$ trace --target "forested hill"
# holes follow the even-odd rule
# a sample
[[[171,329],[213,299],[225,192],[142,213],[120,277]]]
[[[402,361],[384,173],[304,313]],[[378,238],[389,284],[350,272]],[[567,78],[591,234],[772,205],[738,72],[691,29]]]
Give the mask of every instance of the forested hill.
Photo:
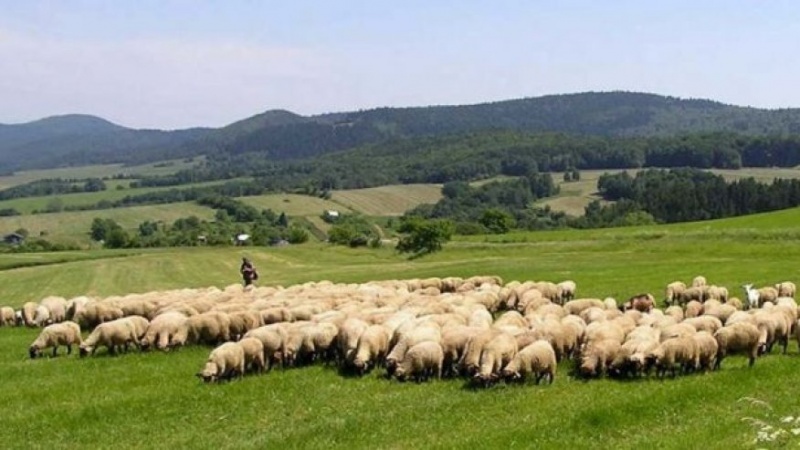
[[[6,125],[0,124],[0,168],[4,171],[23,169],[104,163],[127,162],[131,163],[157,161],[177,157],[194,155],[191,149],[182,147],[185,143],[196,140],[208,134],[208,129],[192,129],[173,131],[151,130],[135,130],[116,125],[97,116],[77,115],[55,116],[23,124]]]
[[[295,160],[387,141],[502,130],[529,133],[549,132],[610,137],[659,137],[714,132],[729,132],[745,135],[783,135],[800,133],[800,109],[767,110],[727,105],[709,100],[685,99],[640,93],[620,92],[595,93],[591,92],[521,99],[472,105],[399,108],[387,108],[309,116],[301,116],[284,110],[271,110],[218,129],[173,131],[131,130],[88,116],[71,116],[20,125],[0,125],[0,168],[21,167],[20,151],[26,155],[24,167],[102,162],[140,162],[203,154],[215,155],[256,153],[271,160]],[[79,121],[81,126],[63,126],[63,121]]]

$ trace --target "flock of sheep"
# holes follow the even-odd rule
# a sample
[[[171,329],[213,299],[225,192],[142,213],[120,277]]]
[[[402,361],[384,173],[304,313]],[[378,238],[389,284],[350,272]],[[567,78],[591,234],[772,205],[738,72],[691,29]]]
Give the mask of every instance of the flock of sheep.
[[[432,378],[465,377],[478,386],[488,386],[498,382],[554,381],[558,361],[574,358],[576,376],[643,377],[655,372],[659,376],[718,369],[728,353],[744,353],[751,364],[778,343],[785,354],[789,339],[799,329],[794,283],[786,282],[758,290],[746,285],[747,302],[729,296],[726,288],[707,284],[703,277],[696,277],[689,286],[680,281],[666,285],[666,309],[657,308],[652,294],[636,295],[620,305],[614,298],[576,298],[575,282],[504,282],[497,276],[477,276],[465,279],[455,277],[381,281],[362,284],[337,284],[326,281],[284,287],[270,287],[186,289],[93,299],[48,297],[38,303],[28,302],[18,312],[9,307],[0,308],[0,325],[45,327],[28,349],[32,359],[50,350],[55,357],[60,346],[78,346],[81,356],[92,355],[101,347],[113,354],[133,347],[166,351],[186,345],[216,345],[197,375],[205,381],[216,381],[281,367],[285,368],[323,362],[358,375],[381,367],[389,377],[422,381]],[[84,340],[80,330],[92,330]]]

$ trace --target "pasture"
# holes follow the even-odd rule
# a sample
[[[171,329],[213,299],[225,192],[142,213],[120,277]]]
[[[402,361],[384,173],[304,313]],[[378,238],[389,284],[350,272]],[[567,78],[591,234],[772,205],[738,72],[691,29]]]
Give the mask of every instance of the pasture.
[[[442,448],[465,447],[575,448],[751,448],[757,431],[743,418],[753,417],[777,426],[781,417],[800,415],[793,379],[800,368],[800,353],[794,342],[785,356],[775,350],[748,368],[744,357],[727,358],[721,371],[662,380],[653,378],[627,382],[604,379],[585,381],[570,377],[571,362],[561,363],[553,386],[496,386],[486,390],[471,389],[460,379],[417,384],[388,381],[377,370],[361,379],[341,376],[335,369],[319,365],[270,373],[218,385],[204,385],[193,375],[200,369],[210,349],[190,346],[171,353],[149,352],[81,359],[76,356],[28,360],[26,350],[38,330],[1,328],[0,333],[0,403],[0,421],[22,439],[6,439],[3,447],[200,447],[212,442],[220,448]],[[492,274],[508,280],[576,280],[579,297],[614,297],[621,300],[643,291],[662,299],[664,284],[677,279],[688,281],[698,273],[742,296],[740,285],[749,281],[761,286],[785,280],[800,281],[800,235],[794,231],[800,212],[796,209],[763,215],[692,224],[606,230],[523,233],[502,237],[476,237],[449,243],[442,252],[410,262],[390,249],[348,249],[317,243],[279,248],[202,248],[120,252],[98,251],[39,256],[38,265],[0,271],[4,297],[0,303],[14,306],[49,295],[106,295],[237,283],[240,256],[250,256],[262,275],[261,284],[288,285],[313,280],[357,282],[379,279]],[[0,267],[12,267],[15,259],[30,263],[31,255],[5,255]],[[741,399],[750,397],[768,403],[770,409]]]

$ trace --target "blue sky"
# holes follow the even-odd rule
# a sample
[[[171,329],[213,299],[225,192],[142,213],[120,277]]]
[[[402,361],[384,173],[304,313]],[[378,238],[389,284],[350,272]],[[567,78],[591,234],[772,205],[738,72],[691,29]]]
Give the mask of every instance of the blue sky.
[[[0,123],[18,123],[56,114],[91,113],[134,128],[181,128],[193,126],[220,126],[275,107],[306,114],[377,107],[472,103],[561,93],[608,90],[644,91],[676,96],[708,98],[739,105],[773,108],[800,107],[798,44],[800,40],[800,3],[789,1],[556,1],[290,1],[231,0],[227,1],[31,1],[0,0]]]

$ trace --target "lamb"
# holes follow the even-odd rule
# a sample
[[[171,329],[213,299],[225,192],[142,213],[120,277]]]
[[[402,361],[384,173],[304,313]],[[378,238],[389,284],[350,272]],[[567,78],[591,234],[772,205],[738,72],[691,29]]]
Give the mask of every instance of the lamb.
[[[105,346],[110,354],[116,354],[118,347],[123,347],[126,352],[130,344],[140,347],[133,322],[126,319],[120,319],[115,321],[105,322],[98,325],[80,346],[80,354],[82,357],[90,354],[93,356],[99,346]]]
[[[766,347],[766,331],[758,329],[755,325],[748,323],[734,323],[736,324],[725,326],[713,334],[718,344],[718,349],[717,358],[715,364],[715,369],[719,369],[722,361],[729,353],[738,352],[745,352],[749,358],[749,366],[753,366],[757,357],[765,351]]]
[[[665,376],[667,371],[671,372],[672,377],[676,376],[677,370],[680,366],[684,373],[694,370],[699,366],[699,356],[697,350],[697,344],[692,336],[671,338],[664,341],[647,357],[656,368],[658,376],[662,378]]]
[[[16,315],[14,309],[5,305],[4,307],[0,308],[0,326],[16,326]]]
[[[679,301],[683,293],[686,289],[686,285],[680,281],[675,281],[667,285],[665,292],[665,303],[668,305],[673,305]]]
[[[501,370],[515,357],[518,352],[517,340],[509,334],[505,333],[500,333],[490,340],[484,347],[481,353],[478,373],[474,375],[473,379],[485,387],[498,380],[501,374]]]
[[[153,345],[158,349],[167,351],[174,346],[180,345],[179,340],[173,339],[181,334],[188,334],[187,320],[187,316],[179,312],[172,311],[156,316],[150,323],[144,336],[140,342],[141,349],[147,349]]]
[[[695,346],[697,353],[698,361],[699,365],[696,369],[701,369],[707,372],[714,369],[719,347],[717,341],[712,334],[706,331],[701,331],[692,336],[695,342]]]
[[[566,280],[557,284],[561,291],[561,296],[560,300],[561,304],[562,304],[575,298],[576,288],[576,283],[571,280]]]
[[[405,353],[402,360],[398,365],[394,372],[395,377],[399,380],[403,381],[408,378],[414,378],[417,382],[424,381],[434,375],[437,379],[441,378],[444,355],[441,346],[438,342],[426,341],[415,345],[408,349]]]
[[[775,288],[778,292],[778,296],[783,297],[794,297],[796,292],[796,287],[794,283],[789,281],[784,281],[775,285]]]
[[[245,370],[249,369],[252,371],[259,373],[263,372],[266,364],[265,362],[264,347],[261,341],[254,337],[244,337],[236,343],[243,349],[245,362]]]
[[[517,353],[511,361],[503,368],[502,373],[503,377],[509,381],[517,381],[524,382],[528,376],[535,376],[537,385],[543,378],[547,377],[550,385],[553,382],[557,367],[555,351],[548,341],[540,340],[525,347]]]
[[[214,349],[210,354],[203,369],[195,375],[200,378],[205,382],[209,382],[220,381],[224,379],[229,379],[235,376],[242,377],[245,371],[245,353],[243,347],[237,343],[229,342],[221,345]]]
[[[42,351],[51,347],[53,348],[52,357],[57,356],[58,346],[63,345],[67,347],[67,354],[71,354],[73,344],[81,345],[82,341],[80,332],[80,328],[76,323],[69,321],[46,326],[29,347],[29,353],[31,360],[41,355]]]
[[[363,375],[367,370],[382,362],[386,356],[388,351],[389,337],[389,331],[382,325],[372,325],[365,330],[363,334],[359,337],[353,362],[353,366],[359,375]]]

